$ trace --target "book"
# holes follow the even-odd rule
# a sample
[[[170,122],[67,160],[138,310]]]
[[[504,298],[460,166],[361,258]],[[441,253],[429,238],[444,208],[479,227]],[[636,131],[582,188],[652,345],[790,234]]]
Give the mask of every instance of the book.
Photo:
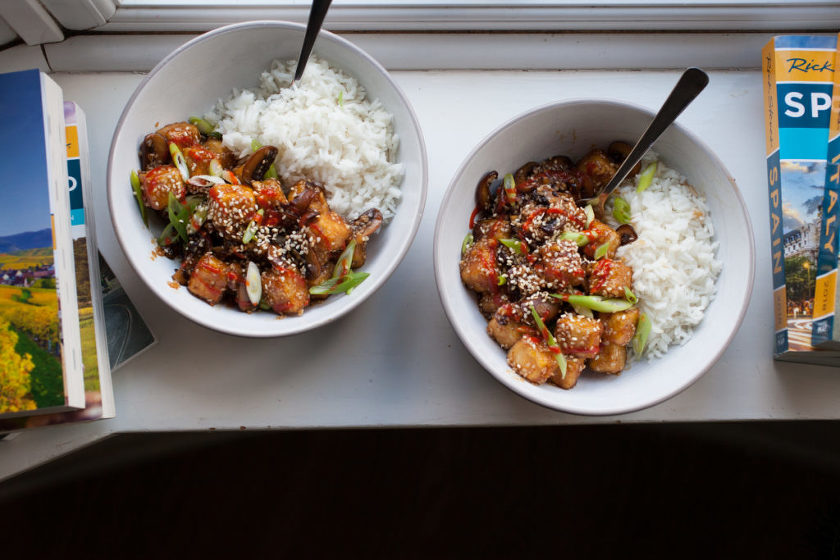
[[[0,125],[7,140],[0,158],[0,172],[4,178],[0,185],[0,332],[0,418],[82,409],[85,405],[84,379],[69,201],[63,97],[60,87],[39,69],[0,74]]]
[[[840,365],[840,353],[816,347],[834,314],[837,259],[836,251],[820,251],[835,230],[836,192],[826,186],[826,178],[829,130],[837,53],[837,37],[829,35],[785,35],[772,38],[762,51],[767,161],[775,325],[774,357],[779,360]]]
[[[838,266],[838,251],[840,251],[840,72],[835,68],[840,61],[840,33],[838,33],[836,49],[832,101],[829,120],[829,136],[826,160],[825,181],[826,196],[823,226],[820,236],[820,250],[818,260],[818,283],[823,282],[825,287],[816,291],[825,299],[825,313],[815,313],[812,336],[814,347],[821,349],[840,351],[840,322],[835,320],[835,312],[840,309],[840,291],[837,286]],[[833,309],[827,304],[833,301]]]

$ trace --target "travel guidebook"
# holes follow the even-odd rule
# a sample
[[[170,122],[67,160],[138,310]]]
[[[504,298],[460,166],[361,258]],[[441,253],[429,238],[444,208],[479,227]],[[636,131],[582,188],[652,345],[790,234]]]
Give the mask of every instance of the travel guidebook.
[[[775,36],[762,50],[768,180],[771,216],[771,239],[775,326],[775,359],[840,366],[840,352],[820,349],[815,346],[830,337],[835,309],[837,250],[835,241],[837,229],[837,190],[826,184],[829,130],[837,53],[837,36]]]
[[[85,408],[85,390],[71,232],[62,93],[57,84],[38,70],[0,74],[0,121],[6,141],[0,156],[0,235],[0,418]]]

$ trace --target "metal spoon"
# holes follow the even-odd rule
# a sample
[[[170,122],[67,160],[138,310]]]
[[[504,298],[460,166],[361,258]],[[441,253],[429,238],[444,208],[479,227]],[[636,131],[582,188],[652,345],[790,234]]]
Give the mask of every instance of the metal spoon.
[[[295,72],[293,83],[300,81],[312,49],[332,0],[313,0],[308,21],[304,40]]]
[[[708,74],[697,68],[689,68],[683,74],[651,123],[612,178],[596,197],[604,200],[626,177],[632,169],[658,138],[707,85],[709,81]]]

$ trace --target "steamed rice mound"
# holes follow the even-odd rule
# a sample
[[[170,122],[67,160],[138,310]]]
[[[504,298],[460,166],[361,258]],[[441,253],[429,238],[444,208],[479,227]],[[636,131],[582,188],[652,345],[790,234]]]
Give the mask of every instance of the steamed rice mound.
[[[243,156],[251,153],[252,139],[280,150],[274,166],[286,186],[303,179],[319,183],[327,189],[331,209],[351,220],[368,208],[379,208],[387,222],[392,218],[400,199],[400,186],[403,175],[403,165],[396,162],[398,139],[393,130],[393,117],[378,100],[370,100],[356,79],[313,56],[307,64],[305,72],[300,82],[290,87],[297,61],[273,61],[271,69],[261,74],[259,88],[255,90],[236,90],[230,98],[219,101],[206,118],[217,123],[217,130],[222,133],[225,145]]]
[[[650,359],[664,355],[669,346],[682,344],[690,338],[694,329],[700,322],[716,291],[716,282],[722,267],[716,256],[718,244],[714,238],[714,232],[705,199],[694,190],[679,173],[667,167],[660,160],[652,184],[640,194],[636,192],[639,176],[629,180],[616,192],[631,205],[631,223],[638,236],[636,241],[618,249],[618,256],[634,269],[633,278],[634,292],[638,296],[640,308],[651,319],[652,327],[644,353]],[[650,151],[642,161],[643,169],[657,157]]]

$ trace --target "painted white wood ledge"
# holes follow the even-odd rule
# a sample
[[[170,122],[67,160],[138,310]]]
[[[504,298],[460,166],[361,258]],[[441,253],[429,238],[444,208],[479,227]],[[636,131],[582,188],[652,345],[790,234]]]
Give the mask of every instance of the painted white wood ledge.
[[[680,395],[652,408],[619,417],[580,417],[547,410],[508,392],[472,359],[449,325],[438,298],[431,264],[433,228],[442,195],[461,160],[486,133],[520,112],[554,100],[572,98],[612,98],[657,109],[679,76],[678,70],[416,70],[395,70],[394,76],[414,106],[425,134],[430,160],[430,189],[425,214],[414,245],[391,279],[353,314],[314,332],[285,339],[251,340],[223,335],[192,324],[156,299],[133,273],[116,242],[106,204],[105,171],[111,137],[124,104],[143,77],[139,72],[64,71],[71,65],[53,48],[45,49],[67,98],[77,101],[87,113],[100,248],[161,342],[114,374],[117,418],[85,424],[40,428],[0,442],[0,480],[110,435],[129,432],[350,427],[533,425],[597,423],[807,419],[840,419],[840,370],[774,362],[771,357],[772,332],[768,204],[766,195],[761,79],[757,60],[745,69],[713,70],[709,87],[678,121],[708,142],[734,176],[750,209],[757,249],[756,282],[747,317],[729,349],[706,375]],[[22,63],[40,65],[36,53],[26,48],[0,54],[0,69],[9,70]],[[606,45],[601,51],[587,53],[589,64],[625,55]],[[545,36],[531,37],[537,61],[548,59]],[[762,44],[767,37],[732,37],[730,45]],[[122,50],[111,59],[121,71]],[[666,64],[691,63],[671,55]],[[730,52],[725,60],[741,59],[742,54]],[[662,50],[655,37],[651,53]],[[749,60],[759,56],[754,46]]]

